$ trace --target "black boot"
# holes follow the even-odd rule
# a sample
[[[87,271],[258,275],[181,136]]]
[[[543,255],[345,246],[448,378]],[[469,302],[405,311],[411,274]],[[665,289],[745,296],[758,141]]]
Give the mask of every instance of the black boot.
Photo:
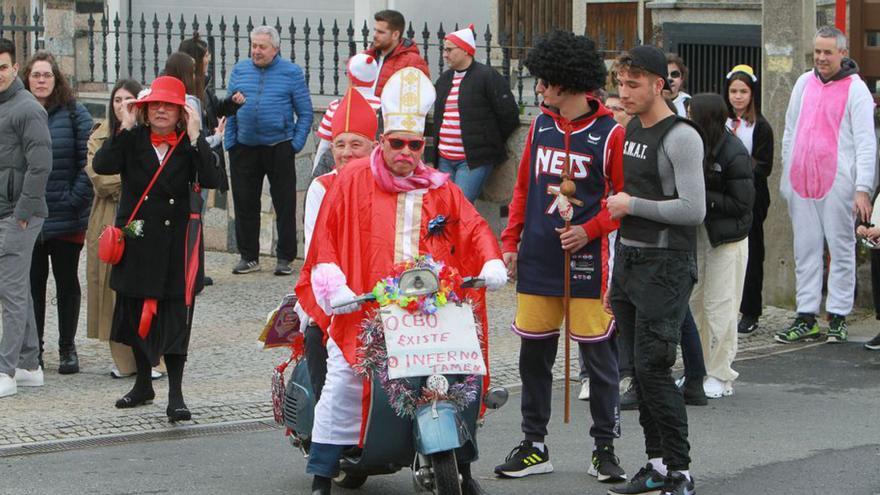
[[[75,345],[71,345],[67,347],[63,347],[59,349],[59,374],[74,374],[80,372],[78,357]]]
[[[169,398],[166,412],[169,422],[174,423],[181,421],[187,421],[192,419],[192,415],[185,403],[182,392],[182,378],[186,359],[186,355],[177,355],[165,354],[165,360],[166,368],[168,373],[169,387]]]
[[[471,463],[466,464],[459,464],[458,469],[462,479],[462,484],[461,491],[462,495],[489,495],[486,491],[485,492],[475,478],[473,478],[471,472]]]
[[[331,493],[332,480],[328,478],[316,475],[315,475],[313,479],[312,488],[312,495],[330,495]]]
[[[687,405],[702,406],[706,406],[708,402],[703,386],[703,380],[702,376],[697,378],[686,378],[681,389],[683,394],[684,400]]]

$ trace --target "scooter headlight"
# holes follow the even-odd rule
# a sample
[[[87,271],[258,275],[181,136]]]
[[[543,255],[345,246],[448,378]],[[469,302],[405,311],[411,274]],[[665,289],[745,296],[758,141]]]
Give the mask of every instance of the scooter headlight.
[[[449,382],[443,375],[439,375],[435,374],[428,377],[426,385],[428,389],[434,392],[439,395],[445,395],[449,388]]]

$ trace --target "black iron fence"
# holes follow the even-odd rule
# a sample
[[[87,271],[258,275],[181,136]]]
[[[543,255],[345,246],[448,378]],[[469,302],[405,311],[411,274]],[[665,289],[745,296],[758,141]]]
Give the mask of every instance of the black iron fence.
[[[40,11],[36,10],[31,14],[26,10],[17,11],[12,6],[8,11],[0,3],[0,38],[11,39],[16,46],[17,55],[20,60],[25,60],[35,51],[43,48],[43,41],[42,37],[44,30],[43,17]]]
[[[212,60],[208,69],[213,87],[225,90],[228,76],[234,64],[249,57],[249,35],[256,25],[273,25],[281,37],[281,55],[302,66],[311,92],[315,95],[339,95],[347,86],[345,79],[345,63],[350,56],[368,47],[372,41],[371,30],[365,21],[359,28],[350,20],[327,23],[323,20],[297,19],[291,18],[283,21],[278,17],[273,21],[262,18],[258,24],[249,16],[244,24],[236,15],[231,20],[222,15],[218,22],[209,16],[202,23],[196,15],[189,22],[182,15],[178,18],[154,13],[151,18],[146,13],[135,19],[131,18],[109,17],[105,14],[89,15],[86,31],[77,35],[87,39],[88,74],[78,76],[79,81],[110,83],[120,77],[135,78],[147,84],[161,72],[166,58],[175,50],[180,42],[198,32],[211,48]],[[522,106],[537,105],[537,97],[533,92],[534,82],[523,65],[523,57],[513,58],[515,54],[526,53],[525,38],[521,31],[514,40],[504,33],[495,34],[488,27],[476,30],[477,48],[476,59],[496,67],[509,81]],[[419,31],[410,23],[405,35],[417,43],[435,78],[445,69],[442,56],[443,40],[447,33],[460,29],[458,25],[430,27],[425,22]],[[597,42],[610,59],[619,51],[608,46],[623,46],[623,39],[614,39],[609,43],[603,35]]]

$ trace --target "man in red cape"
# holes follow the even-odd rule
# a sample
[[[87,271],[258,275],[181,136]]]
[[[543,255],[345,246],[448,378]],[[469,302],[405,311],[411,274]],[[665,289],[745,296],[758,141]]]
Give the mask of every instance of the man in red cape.
[[[339,174],[324,199],[312,236],[313,240],[296,291],[303,309],[318,322],[321,312],[332,315],[328,331],[328,367],[325,385],[316,410],[307,472],[314,475],[313,494],[330,494],[330,480],[338,474],[338,461],[345,446],[361,444],[363,437],[363,414],[370,392],[370,383],[353,372],[362,323],[369,315],[368,310],[356,304],[345,304],[360,294],[372,291],[376,282],[392,273],[393,265],[426,253],[455,268],[464,276],[478,276],[485,279],[488,289],[498,289],[506,285],[507,277],[497,240],[488,225],[457,187],[448,181],[448,176],[425,165],[421,160],[425,142],[423,137],[425,116],[432,107],[435,95],[433,85],[418,69],[408,68],[396,73],[388,82],[381,98],[385,130],[379,145],[368,158],[352,161]],[[484,341],[487,330],[485,301],[481,290],[467,292],[481,318]],[[469,465],[461,465],[464,493],[483,493],[471,477]],[[488,370],[487,349],[483,348]]]

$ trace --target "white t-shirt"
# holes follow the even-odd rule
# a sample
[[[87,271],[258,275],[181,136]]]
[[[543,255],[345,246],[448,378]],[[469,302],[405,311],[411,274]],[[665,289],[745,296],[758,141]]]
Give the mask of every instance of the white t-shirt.
[[[742,141],[751,156],[753,148],[753,136],[755,127],[755,123],[750,123],[744,119],[735,119],[728,118],[726,127]]]

